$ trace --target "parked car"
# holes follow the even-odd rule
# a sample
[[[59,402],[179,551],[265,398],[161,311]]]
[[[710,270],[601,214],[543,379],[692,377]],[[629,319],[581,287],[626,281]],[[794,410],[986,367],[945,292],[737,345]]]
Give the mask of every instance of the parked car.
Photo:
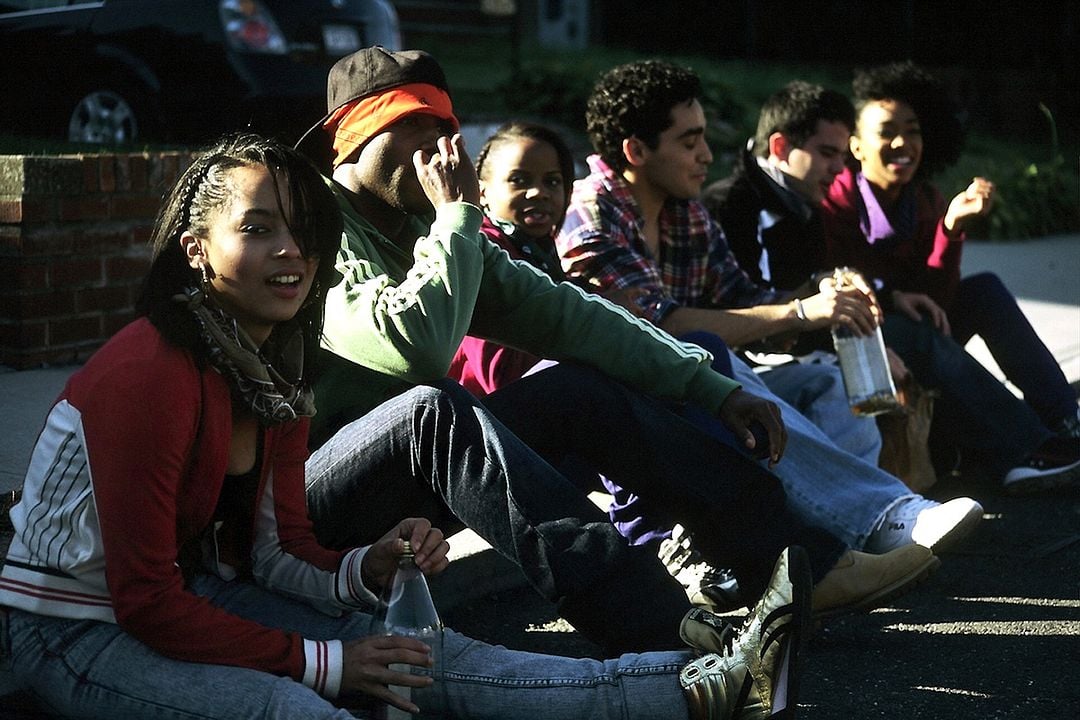
[[[121,144],[153,140],[184,142],[206,141],[227,130],[246,128],[292,140],[325,113],[326,71],[340,57],[368,45],[401,49],[397,13],[387,0],[0,0],[0,44],[5,58],[0,65],[0,133],[64,138],[77,142]]]

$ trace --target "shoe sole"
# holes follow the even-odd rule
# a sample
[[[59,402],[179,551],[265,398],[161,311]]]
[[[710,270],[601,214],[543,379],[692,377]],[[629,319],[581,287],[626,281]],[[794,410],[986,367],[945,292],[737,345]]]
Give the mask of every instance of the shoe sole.
[[[861,598],[858,602],[813,613],[813,620],[818,621],[830,619],[841,615],[865,612],[881,606],[905,594],[921,584],[935,571],[940,567],[940,560],[935,556],[931,556],[921,566],[912,572],[888,586],[882,588],[872,594]]]
[[[786,669],[781,672],[781,677],[786,677],[784,692],[785,708],[778,710],[774,710],[778,693],[774,693],[774,703],[769,720],[795,720],[798,694],[803,661],[802,650],[813,629],[813,620],[811,612],[812,594],[812,572],[808,556],[803,548],[796,546],[788,548],[789,564],[789,576],[792,580],[793,588],[793,604],[796,610],[792,619],[792,631],[783,661]]]
[[[1005,493],[1011,496],[1023,496],[1068,487],[1080,481],[1080,461],[1055,472],[1044,472],[1033,470],[1011,482],[1006,482],[1003,486]]]
[[[983,518],[984,510],[981,506],[977,505],[970,509],[950,530],[937,539],[938,540],[928,547],[936,554],[949,551],[970,534],[981,522]]]

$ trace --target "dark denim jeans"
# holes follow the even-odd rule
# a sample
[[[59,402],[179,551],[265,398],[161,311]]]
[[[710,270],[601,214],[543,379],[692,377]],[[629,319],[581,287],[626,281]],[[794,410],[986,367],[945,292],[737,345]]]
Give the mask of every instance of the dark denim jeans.
[[[940,398],[935,402],[932,441],[946,446],[957,447],[975,454],[991,473],[1000,474],[1017,465],[1051,435],[1033,408],[1015,396],[962,347],[961,343],[970,338],[972,329],[980,326],[962,314],[949,315],[954,337],[945,337],[926,319],[917,322],[899,312],[888,312],[885,317],[883,333],[886,344],[902,358],[921,385],[940,391]],[[997,349],[1007,365],[1023,365],[1023,358],[1032,358],[1032,368],[1013,372],[1037,374],[1043,373],[1037,352],[1017,347]],[[1006,313],[999,320],[1002,326],[1015,325]],[[1045,378],[1035,383],[1053,384]],[[966,290],[971,291],[975,286],[968,284]],[[994,330],[991,334],[1000,345]],[[1030,330],[1025,318],[1022,323]]]
[[[725,448],[662,408],[593,370],[563,365],[521,380],[488,397],[491,413],[454,381],[414,388],[337,431],[307,462],[308,502],[319,540],[332,547],[371,543],[405,516],[425,516],[445,528],[462,521],[520,567],[541,596],[558,603],[559,612],[579,630],[610,653],[680,646],[677,625],[689,606],[684,591],[648,548],[630,546],[584,492],[551,467],[570,451],[638,493],[664,496],[664,506],[701,535],[700,549],[718,564],[735,569],[747,593],[760,592],[782,547],[800,543],[811,553],[817,578],[831,568],[842,549],[838,540],[823,532],[801,526],[787,511],[779,481],[731,449]]]
[[[786,545],[802,545],[809,553],[816,580],[830,570],[844,548],[837,538],[818,528],[808,527],[790,513],[781,483],[775,476],[736,449],[726,446],[655,400],[646,397],[591,368],[562,363],[509,384],[485,398],[484,403],[501,422],[552,465],[562,468],[568,459],[589,471],[578,477],[604,476],[610,483],[636,495],[661,518],[671,518],[693,532],[696,547],[712,564],[733,569],[744,589],[753,597],[763,589],[776,557]]]
[[[655,503],[649,501],[603,477],[603,485],[613,498],[609,510],[609,514],[614,524],[631,543],[637,545],[657,543],[671,535],[672,527],[679,521],[663,512]],[[708,412],[696,405],[668,403],[667,408],[704,430],[725,445],[738,449],[742,446],[732,433]],[[719,337],[710,333],[695,332],[679,337],[680,340],[696,344],[708,350],[713,356],[710,368],[729,378],[734,377],[727,346]]]
[[[981,337],[1005,376],[1023,393],[1025,402],[1032,408],[1047,428],[1055,428],[1063,420],[1076,415],[1076,398],[1058,363],[1033,328],[1012,294],[994,273],[980,273],[963,279],[959,285],[949,316],[953,340],[962,346],[975,335]]]
[[[560,613],[580,631],[610,653],[681,647],[676,628],[690,606],[683,589],[646,549],[630,547],[588,497],[510,433],[462,387],[449,379],[438,388],[419,386],[389,400],[343,428],[312,453],[306,465],[308,506],[318,540],[330,548],[371,544],[405,517],[425,517],[451,533],[464,523],[521,568],[531,585],[545,598],[558,604]]]

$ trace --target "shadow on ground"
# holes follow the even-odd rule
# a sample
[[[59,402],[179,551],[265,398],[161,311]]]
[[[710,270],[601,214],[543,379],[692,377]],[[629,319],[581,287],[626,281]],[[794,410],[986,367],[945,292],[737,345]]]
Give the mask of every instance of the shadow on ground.
[[[994,490],[953,481],[942,484],[929,494],[943,500],[961,494],[975,494],[983,502],[988,517],[956,551],[943,556],[942,568],[929,582],[887,607],[865,615],[835,620],[818,628],[808,650],[800,700],[800,717],[813,720],[1016,719],[1080,717],[1080,545],[1080,495],[1075,490],[1030,498],[1007,498]],[[492,594],[445,617],[449,626],[476,637],[524,650],[594,657],[598,649],[571,629],[529,589]]]

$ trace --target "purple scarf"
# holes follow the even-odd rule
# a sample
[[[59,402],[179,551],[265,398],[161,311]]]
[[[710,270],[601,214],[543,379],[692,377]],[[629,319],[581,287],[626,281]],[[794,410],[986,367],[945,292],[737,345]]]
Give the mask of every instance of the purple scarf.
[[[887,213],[877,199],[869,182],[860,171],[856,176],[856,182],[862,201],[858,204],[860,228],[868,243],[877,247],[889,248],[913,238],[916,230],[916,200],[914,188],[909,184],[903,188],[899,200],[891,213]]]

